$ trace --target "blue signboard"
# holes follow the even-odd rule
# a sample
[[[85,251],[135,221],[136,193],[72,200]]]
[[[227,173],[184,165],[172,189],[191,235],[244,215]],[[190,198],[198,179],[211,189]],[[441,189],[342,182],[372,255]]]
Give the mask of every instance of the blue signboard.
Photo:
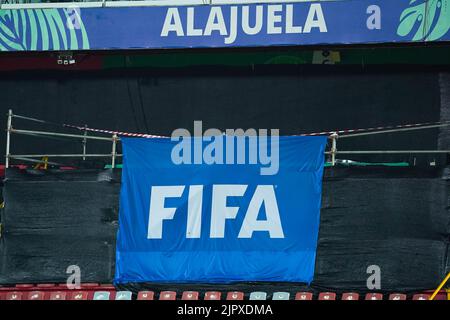
[[[123,138],[124,162],[120,203],[119,226],[117,242],[115,283],[138,282],[196,282],[219,283],[239,281],[285,281],[309,283],[313,280],[320,215],[322,180],[326,137],[283,137],[253,145],[250,138],[240,145],[239,138],[226,136],[215,136],[213,152],[210,142],[193,138],[178,142],[169,139]]]
[[[0,51],[95,50],[225,47],[349,44],[431,41],[450,41],[450,0],[335,0],[337,1],[220,5],[207,5],[164,7],[77,8],[4,10],[0,10]]]

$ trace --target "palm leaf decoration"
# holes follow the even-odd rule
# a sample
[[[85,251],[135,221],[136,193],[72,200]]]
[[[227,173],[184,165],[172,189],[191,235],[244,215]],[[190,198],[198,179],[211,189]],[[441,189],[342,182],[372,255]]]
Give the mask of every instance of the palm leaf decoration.
[[[433,23],[433,28],[427,36],[427,40],[433,41],[441,38],[449,32],[450,28],[450,0],[434,0],[434,6],[433,8],[434,12],[439,12],[438,18],[435,20],[435,14],[433,14],[433,19],[428,19],[429,21],[433,20],[434,24]]]
[[[441,38],[450,30],[450,0],[411,0],[408,8],[403,11],[400,17],[400,22],[397,31],[398,35],[405,37],[413,34],[412,39],[414,41],[433,41]]]
[[[425,21],[426,7],[426,1],[423,1],[419,4],[417,0],[412,0],[409,5],[414,4],[416,5],[411,6],[403,11],[400,17],[400,23],[397,30],[397,34],[404,37],[408,35],[413,32],[413,31],[416,26],[416,31],[412,39],[413,41],[423,40],[423,33]]]
[[[77,28],[70,28],[68,23],[72,18],[67,9],[24,9],[22,10],[0,10],[0,51],[27,51],[68,50],[76,50],[89,49],[89,42],[85,27],[80,17],[77,18],[78,25]]]

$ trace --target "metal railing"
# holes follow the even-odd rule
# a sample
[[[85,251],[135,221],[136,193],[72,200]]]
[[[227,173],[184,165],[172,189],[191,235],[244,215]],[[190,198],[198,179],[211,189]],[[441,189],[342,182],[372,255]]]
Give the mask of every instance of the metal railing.
[[[402,128],[391,129],[374,131],[375,132],[367,132],[351,133],[339,136],[337,133],[330,134],[328,138],[331,139],[331,150],[324,153],[330,155],[331,155],[331,164],[334,166],[337,160],[336,157],[339,154],[348,154],[346,155],[355,154],[367,154],[365,155],[373,154],[371,155],[378,154],[450,154],[450,150],[422,150],[418,149],[414,150],[337,150],[337,142],[338,138],[340,139],[376,135],[381,134],[396,133],[412,131],[429,129],[445,127],[450,126],[450,122],[446,121],[438,124],[428,125],[413,127],[406,126]]]
[[[96,136],[88,135],[87,125],[85,125],[83,134],[78,134],[55,132],[19,129],[13,128],[13,119],[17,118],[42,123],[49,123],[46,121],[14,114],[11,108],[8,113],[5,162],[5,167],[8,168],[10,164],[10,160],[13,159],[38,163],[43,162],[35,158],[82,158],[84,161],[87,158],[106,158],[111,157],[111,167],[115,169],[117,157],[122,157],[122,154],[117,153],[117,144],[120,140],[117,132],[109,131],[112,136]],[[329,150],[324,153],[331,156],[331,165],[334,166],[341,160],[337,159],[338,155],[364,155],[387,154],[450,154],[450,150],[423,150],[419,149],[409,150],[338,150],[337,145],[338,139],[342,139],[366,136],[391,133],[396,133],[445,127],[450,125],[450,121],[429,125],[415,126],[407,125],[393,129],[380,130],[365,132],[347,133],[339,136],[336,132],[332,132],[328,133],[328,139],[331,141]],[[11,134],[50,137],[59,137],[73,139],[79,139],[81,143],[82,152],[78,154],[77,153],[63,154],[11,154]],[[112,143],[112,150],[110,154],[92,153],[87,153],[87,140],[92,140],[103,141]],[[58,165],[55,161],[46,163]]]
[[[116,158],[122,156],[122,154],[117,153],[117,144],[120,140],[116,133],[109,137],[96,136],[88,135],[86,130],[83,134],[72,134],[57,132],[41,131],[33,130],[15,129],[13,126],[13,119],[18,118],[38,122],[45,122],[41,120],[13,114],[11,108],[8,113],[7,124],[6,148],[5,161],[5,167],[9,168],[11,159],[15,159],[35,163],[41,163],[41,160],[36,160],[36,158],[52,157],[53,158],[82,158],[84,161],[87,158],[107,158],[111,157],[111,167],[115,169],[116,163]],[[26,135],[31,136],[56,137],[60,137],[74,139],[78,139],[81,141],[82,149],[82,153],[78,154],[11,154],[11,138],[12,134]],[[107,141],[112,143],[112,152],[109,154],[87,153],[87,140]],[[57,162],[46,162],[50,164],[59,165]]]

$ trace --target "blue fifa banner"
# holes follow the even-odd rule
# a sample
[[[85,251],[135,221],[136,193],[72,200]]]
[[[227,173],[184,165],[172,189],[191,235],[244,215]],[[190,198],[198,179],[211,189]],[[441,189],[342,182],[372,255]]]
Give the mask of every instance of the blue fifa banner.
[[[124,161],[120,202],[119,227],[117,242],[115,283],[140,282],[189,282],[222,283],[245,281],[280,281],[309,283],[313,280],[320,216],[322,182],[326,137],[279,137],[251,144],[252,137],[238,141],[239,137],[224,136],[213,137],[215,146],[199,137],[184,139],[182,143],[166,138],[122,138]],[[270,161],[266,161],[269,155],[265,150],[270,150]]]
[[[381,43],[445,41],[450,41],[450,0],[349,0],[315,1],[306,2],[215,5],[213,0],[212,5],[134,7],[78,8],[71,3],[68,8],[42,9],[0,10],[0,51],[104,50],[228,47],[281,46]]]

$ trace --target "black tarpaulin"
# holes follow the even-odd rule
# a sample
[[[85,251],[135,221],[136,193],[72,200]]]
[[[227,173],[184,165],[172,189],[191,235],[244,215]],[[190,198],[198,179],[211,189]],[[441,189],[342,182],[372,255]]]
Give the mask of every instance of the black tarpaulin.
[[[46,172],[31,170],[23,173],[13,170],[8,170],[4,190],[4,200],[8,204],[3,213],[3,235],[0,241],[0,283],[65,282],[68,276],[65,271],[69,265],[78,265],[81,269],[83,282],[109,282],[113,276],[119,183],[115,182],[109,172],[100,172],[93,170],[88,170],[75,172],[69,171],[64,172],[57,170]]]
[[[0,125],[6,125],[6,106],[16,114],[62,123],[119,131],[147,133],[170,136],[174,129],[182,128],[193,129],[194,120],[202,120],[203,128],[233,129],[238,128],[278,128],[283,135],[439,121],[445,101],[440,95],[449,84],[448,78],[440,78],[439,70],[418,66],[368,65],[348,66],[314,65],[305,66],[282,65],[258,65],[251,68],[214,66],[206,67],[144,69],[90,72],[86,73],[64,72],[14,73],[0,79],[4,109],[0,114]],[[396,150],[437,149],[438,136],[446,130],[433,129],[342,139],[338,141],[338,150]],[[38,154],[81,153],[81,142],[73,139],[52,139],[13,135],[12,154]],[[414,158],[440,162],[439,157],[435,155],[385,154],[353,155],[343,158],[362,161],[414,162]],[[13,127],[17,129],[52,131],[62,131],[58,126],[47,126],[14,118]],[[111,153],[111,144],[89,140],[87,144],[88,153]],[[5,150],[5,140],[0,139],[0,150]]]
[[[346,290],[367,291],[367,266],[378,265],[381,271],[381,291],[409,291],[435,288],[450,269],[449,260],[450,211],[450,169],[429,167],[425,169],[409,167],[337,167],[325,169],[321,218],[314,280],[309,289],[342,291]],[[3,234],[0,244],[0,284],[52,282],[65,282],[67,278],[66,270],[69,265],[77,265],[81,268],[82,282],[111,282],[113,278],[120,173],[106,170],[60,171],[56,170],[19,172],[15,170],[8,170],[3,192],[6,203],[2,218],[3,224]],[[250,291],[261,290],[294,292],[305,288],[304,284],[282,283],[244,283],[228,285],[178,284],[132,284],[120,287],[136,291],[143,288],[167,290],[180,290],[184,289],[204,291],[214,289]]]

